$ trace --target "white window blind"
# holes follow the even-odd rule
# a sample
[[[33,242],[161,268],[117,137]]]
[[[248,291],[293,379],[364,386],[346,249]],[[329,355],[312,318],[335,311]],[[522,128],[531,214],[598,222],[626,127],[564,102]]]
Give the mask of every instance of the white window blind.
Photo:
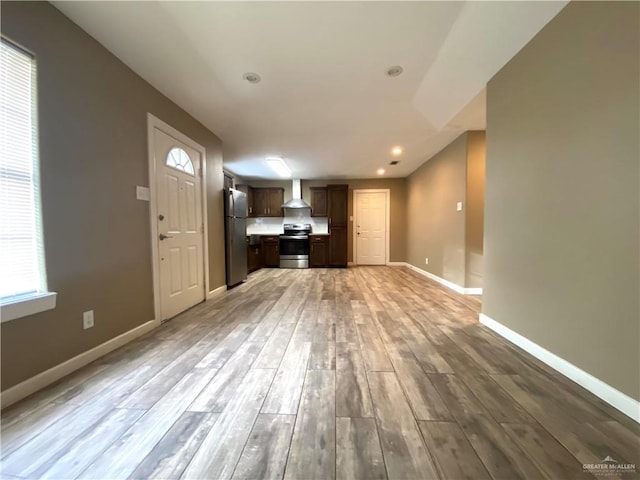
[[[33,57],[2,38],[1,44],[0,77],[0,303],[6,303],[46,291],[46,276],[44,266],[44,250],[42,237],[37,134],[36,65]]]

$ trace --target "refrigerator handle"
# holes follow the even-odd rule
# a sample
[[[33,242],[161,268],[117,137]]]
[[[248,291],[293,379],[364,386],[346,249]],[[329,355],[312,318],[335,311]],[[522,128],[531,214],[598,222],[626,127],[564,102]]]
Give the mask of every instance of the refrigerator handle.
[[[229,210],[228,214],[231,216],[235,216],[235,201],[234,197],[233,192],[230,188],[228,191],[229,199]]]

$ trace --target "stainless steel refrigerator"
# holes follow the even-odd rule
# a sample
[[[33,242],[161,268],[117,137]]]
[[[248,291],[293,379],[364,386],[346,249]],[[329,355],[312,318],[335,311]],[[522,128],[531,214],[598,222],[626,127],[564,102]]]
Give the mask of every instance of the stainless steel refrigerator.
[[[247,198],[246,194],[232,188],[224,190],[225,204],[225,233],[226,255],[226,279],[228,288],[247,279],[247,243],[246,236],[247,208]]]

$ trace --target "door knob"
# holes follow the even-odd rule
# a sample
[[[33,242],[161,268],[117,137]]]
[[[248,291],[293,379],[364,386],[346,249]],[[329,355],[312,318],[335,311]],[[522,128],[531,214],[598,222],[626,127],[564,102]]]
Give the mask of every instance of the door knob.
[[[160,233],[159,238],[161,241],[166,239],[169,238],[173,238],[172,236],[168,236],[163,234],[161,234]]]

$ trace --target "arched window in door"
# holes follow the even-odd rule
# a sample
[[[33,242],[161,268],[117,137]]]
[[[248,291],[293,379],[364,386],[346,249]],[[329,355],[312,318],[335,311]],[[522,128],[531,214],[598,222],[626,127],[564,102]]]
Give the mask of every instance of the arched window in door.
[[[174,147],[168,153],[166,161],[166,165],[170,167],[189,174],[195,176],[195,172],[192,161],[186,151],[178,147]]]

